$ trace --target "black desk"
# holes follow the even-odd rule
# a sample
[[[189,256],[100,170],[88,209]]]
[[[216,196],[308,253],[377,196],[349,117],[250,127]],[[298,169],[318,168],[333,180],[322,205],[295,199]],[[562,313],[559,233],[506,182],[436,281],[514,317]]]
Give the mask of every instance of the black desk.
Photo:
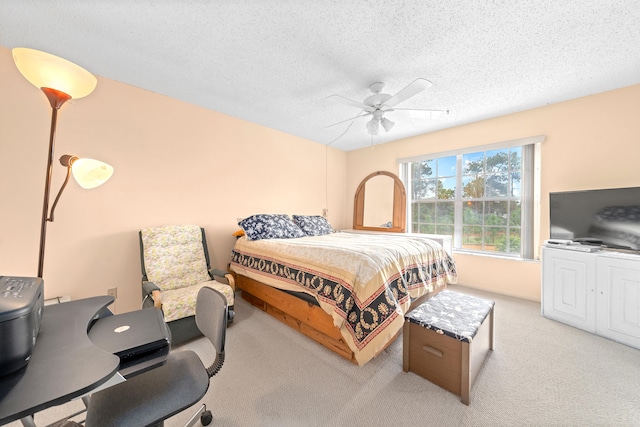
[[[103,384],[119,370],[120,360],[117,356],[103,350],[92,343],[87,336],[88,327],[96,314],[113,302],[113,296],[100,296],[45,307],[38,337],[29,362],[26,367],[8,375],[0,377],[0,425],[24,418],[49,407],[61,404],[84,395]],[[162,354],[155,354],[156,357],[166,358],[169,348]],[[152,365],[148,365],[143,369],[151,369]]]

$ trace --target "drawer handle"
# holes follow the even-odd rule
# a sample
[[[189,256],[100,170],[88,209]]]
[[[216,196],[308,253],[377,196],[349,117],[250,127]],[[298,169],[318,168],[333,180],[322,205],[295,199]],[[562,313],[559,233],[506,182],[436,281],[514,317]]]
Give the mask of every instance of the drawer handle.
[[[430,346],[425,345],[425,346],[422,347],[422,349],[429,353],[430,353],[438,357],[442,357],[443,355],[442,351],[440,351]]]

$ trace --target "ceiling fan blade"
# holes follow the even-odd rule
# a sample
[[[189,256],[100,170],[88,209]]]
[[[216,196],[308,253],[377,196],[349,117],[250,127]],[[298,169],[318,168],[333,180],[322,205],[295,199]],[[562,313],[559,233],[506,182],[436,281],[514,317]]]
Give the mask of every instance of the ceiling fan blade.
[[[344,97],[339,95],[331,95],[326,98],[328,100],[335,101],[341,103],[345,105],[352,106],[361,109],[365,111],[371,112],[375,111],[375,107],[370,106]]]
[[[448,110],[425,109],[415,108],[395,108],[392,110],[388,110],[391,111],[418,111],[437,112],[444,112]]]
[[[395,108],[389,111],[401,111],[407,113],[411,116],[417,118],[427,117],[432,119],[433,118],[441,117],[441,116],[449,114],[449,110],[420,109],[412,108]]]
[[[388,109],[392,108],[396,105],[406,100],[424,90],[432,85],[432,83],[426,79],[418,78],[397,93],[386,101],[383,105]]]
[[[410,111],[423,112],[438,113],[445,114],[443,113],[449,114],[449,110],[445,110],[427,109],[407,108],[395,108],[392,110],[388,110],[391,111],[407,111],[412,112]]]
[[[371,114],[370,112],[366,112],[357,116],[329,125],[324,127],[325,129],[331,127],[344,123],[355,120],[359,118],[367,116]]]

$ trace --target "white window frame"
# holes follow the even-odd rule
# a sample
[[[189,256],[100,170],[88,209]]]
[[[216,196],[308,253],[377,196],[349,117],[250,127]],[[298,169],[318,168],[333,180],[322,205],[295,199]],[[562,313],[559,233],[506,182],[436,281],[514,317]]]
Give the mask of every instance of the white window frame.
[[[457,160],[456,175],[456,196],[454,200],[455,212],[453,244],[453,248],[455,252],[476,253],[510,258],[533,259],[538,258],[539,234],[540,166],[540,145],[545,139],[545,135],[539,135],[480,146],[475,146],[463,149],[398,159],[400,177],[407,189],[407,206],[406,213],[407,217],[408,231],[412,232],[412,200],[410,168],[408,164],[426,160],[435,160],[445,157],[456,156]],[[521,207],[522,211],[521,224],[521,249],[519,254],[480,250],[462,249],[462,227],[463,203],[469,200],[462,197],[462,156],[465,154],[490,151],[521,146],[522,165],[521,192]],[[491,197],[484,197],[482,201],[491,201]],[[503,198],[496,198],[497,201],[507,201]]]

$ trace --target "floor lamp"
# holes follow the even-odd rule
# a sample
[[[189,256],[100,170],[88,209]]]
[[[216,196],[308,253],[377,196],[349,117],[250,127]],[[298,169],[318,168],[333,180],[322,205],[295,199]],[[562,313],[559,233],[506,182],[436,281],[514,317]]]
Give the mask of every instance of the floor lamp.
[[[44,196],[42,212],[38,269],[38,277],[43,278],[43,269],[47,222],[53,221],[53,212],[72,172],[79,184],[85,188],[95,188],[108,180],[113,172],[113,168],[104,163],[89,159],[80,159],[76,156],[66,155],[62,156],[60,160],[63,165],[67,167],[67,176],[56,198],[50,214],[49,210],[49,200],[55,143],[55,137],[58,111],[70,98],[78,99],[88,95],[96,88],[97,80],[91,73],[79,66],[59,57],[37,50],[25,48],[14,48],[12,52],[14,61],[21,74],[32,84],[43,91],[49,101],[52,108],[49,144]]]

